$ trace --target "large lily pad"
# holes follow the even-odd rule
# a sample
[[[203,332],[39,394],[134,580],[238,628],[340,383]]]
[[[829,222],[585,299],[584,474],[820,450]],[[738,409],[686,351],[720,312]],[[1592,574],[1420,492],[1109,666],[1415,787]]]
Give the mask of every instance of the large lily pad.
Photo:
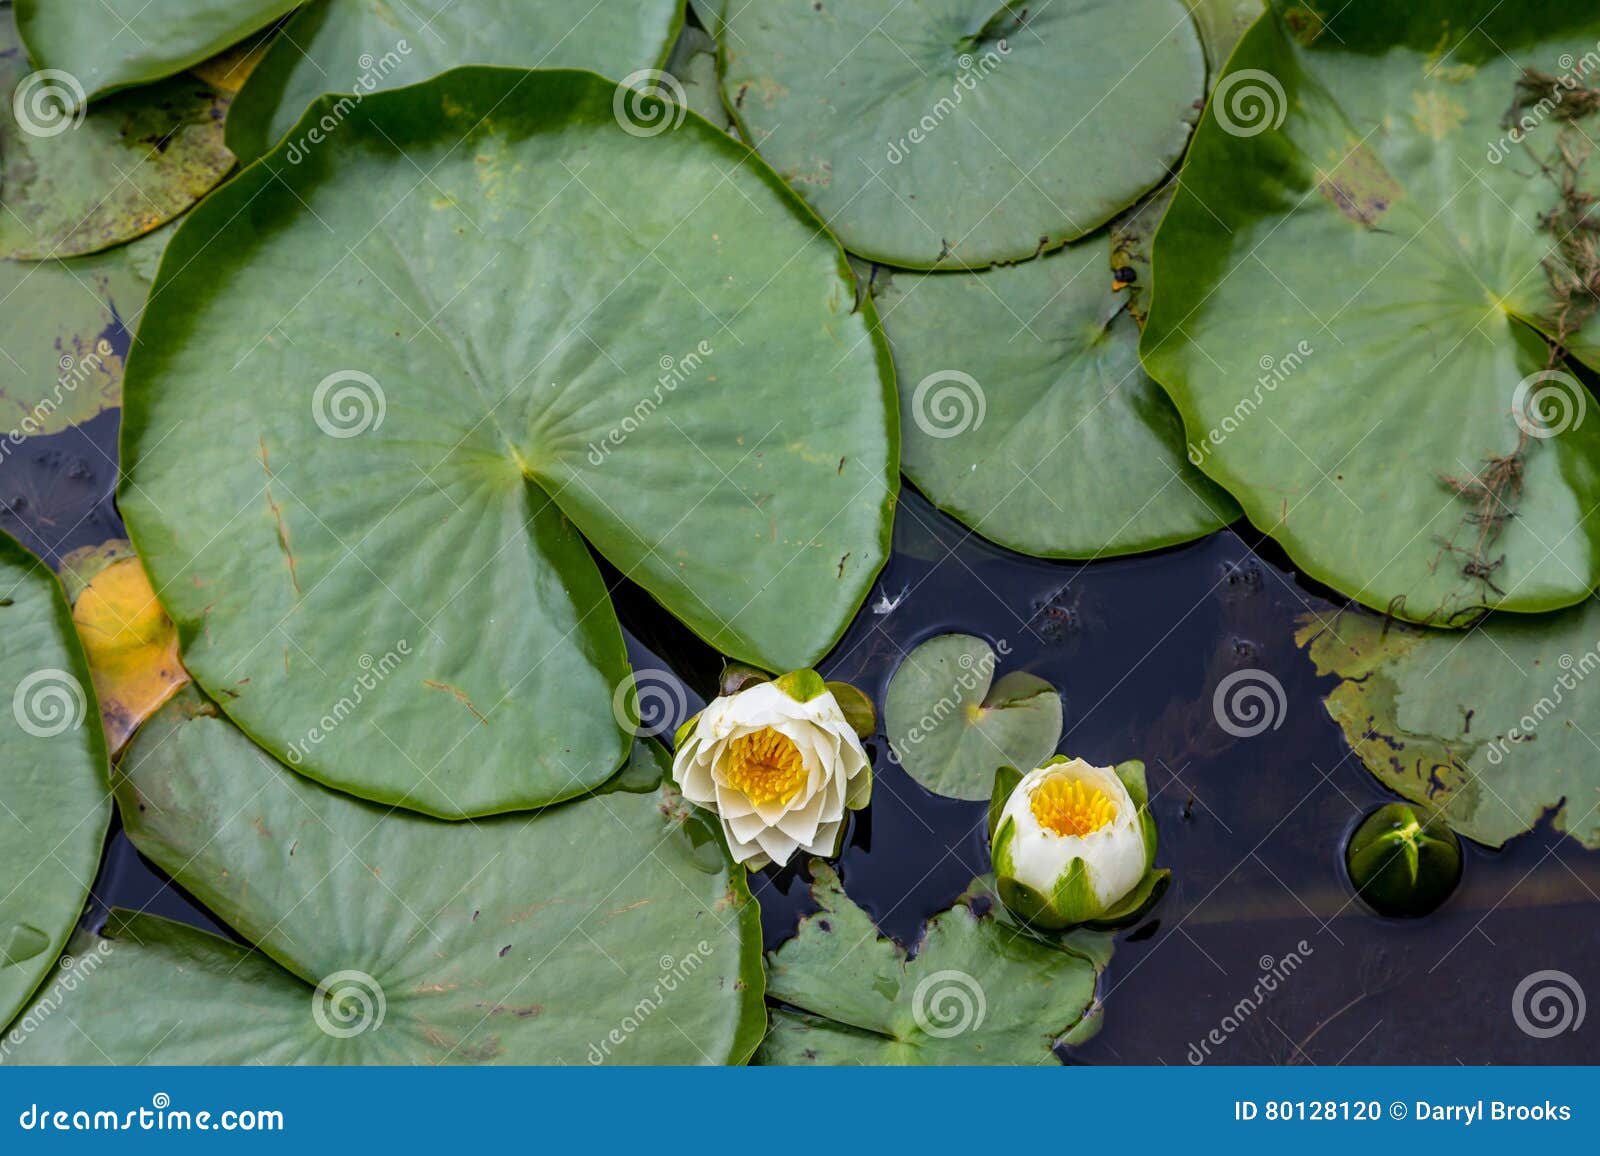
[[[1600,848],[1600,772],[1593,745],[1600,734],[1600,607],[1593,597],[1580,606],[1537,618],[1496,616],[1464,635],[1408,628],[1365,613],[1349,612],[1325,620],[1308,619],[1297,635],[1320,673],[1341,678],[1324,704],[1366,766],[1391,789],[1441,817],[1461,835],[1495,847],[1532,828],[1548,813],[1554,826],[1591,848]]]
[[[822,910],[803,919],[797,936],[769,955],[768,994],[790,1006],[773,1010],[771,1030],[757,1055],[758,1063],[831,1065],[1028,1064],[1059,1062],[1053,1048],[1081,1026],[1093,1007],[1098,973],[1110,951],[1105,936],[1083,936],[1094,945],[1081,952],[1036,938],[1014,925],[982,887],[930,921],[914,958],[892,940],[883,938],[869,916],[847,897],[834,870],[814,860],[812,894]]]
[[[898,372],[905,474],[937,505],[995,542],[1037,556],[1091,558],[1149,550],[1205,535],[1239,516],[1234,501],[1185,460],[1182,423],[1163,391],[1146,376],[1138,362],[1138,327],[1112,288],[1109,237],[1103,233],[1039,260],[973,273],[881,275],[877,299]]]
[[[170,76],[219,53],[296,7],[300,0],[96,0],[89,4],[48,0],[16,0],[17,19],[31,55],[39,66],[70,72],[90,98],[127,86],[142,85]]]
[[[923,786],[939,794],[968,800],[989,799],[996,771],[1003,765],[1030,771],[1050,756],[1060,739],[1063,717],[1062,700],[1053,685],[1028,672],[1012,671],[994,678],[1001,658],[985,640],[970,635],[948,634],[929,639],[907,654],[891,678],[885,699],[885,730],[899,763]]]
[[[324,93],[349,93],[360,99],[374,92],[418,82],[457,66],[473,64],[544,68],[581,68],[618,78],[661,67],[683,20],[683,0],[594,0],[577,6],[563,0],[411,0],[399,5],[382,0],[313,0],[293,16],[243,88],[227,117],[227,145],[246,163],[283,138],[313,100]],[[348,102],[333,109],[334,125],[343,119]],[[301,148],[317,148],[316,140],[306,139]]]
[[[74,77],[30,70],[8,11],[0,10],[0,145],[5,167],[0,203],[0,257],[28,260],[89,254],[148,233],[184,211],[213,188],[232,167],[235,159],[223,145],[222,117],[229,98],[193,76],[177,78],[85,108]]]
[[[429,83],[367,97],[307,163],[291,164],[280,147],[197,208],[175,235],[129,362],[120,503],[132,537],[183,638],[188,670],[254,738],[310,776],[360,795],[450,817],[524,808],[574,796],[607,779],[626,753],[618,695],[628,671],[619,627],[584,539],[716,648],[769,670],[805,668],[833,645],[884,562],[898,477],[890,369],[870,305],[857,311],[844,255],[758,159],[698,117],[640,136],[613,118],[618,86],[585,73],[462,68]],[[308,125],[334,107],[329,97],[308,112]],[[675,107],[629,91],[664,116]]]
[[[1178,403],[1196,459],[1309,574],[1367,605],[1416,621],[1458,626],[1487,606],[1538,612],[1578,602],[1600,579],[1600,422],[1582,419],[1588,396],[1546,343],[1556,338],[1588,365],[1600,364],[1594,293],[1571,280],[1592,275],[1578,219],[1600,183],[1584,139],[1594,134],[1594,104],[1574,95],[1556,114],[1520,112],[1542,80],[1594,48],[1600,21],[1585,8],[1502,6],[1491,0],[1405,4],[1355,0],[1331,12],[1281,1],[1242,38],[1209,106],[1154,244],[1155,297],[1141,346],[1146,366]],[[1507,126],[1521,116],[1532,130]]]
[[[716,31],[722,51],[724,97],[745,137],[807,198],[853,253],[906,268],[977,267],[1029,257],[1092,231],[1163,179],[1189,140],[1206,76],[1202,48],[1182,0],[1045,0],[1023,6],[986,0],[868,0],[842,4],[779,0],[755,4],[728,0]]]
[[[50,571],[7,536],[0,533],[0,731],[0,1027],[11,1020],[53,966],[82,909],[98,863],[111,812],[106,752],[88,671],[61,587]]]
[[[117,800],[135,845],[260,949],[256,951],[147,917],[113,929],[96,974],[35,1029],[13,1058],[30,1063],[743,1063],[764,1025],[757,908],[715,829],[659,782],[668,762],[658,746],[637,746],[634,767],[651,785],[642,793],[614,791],[534,814],[457,825],[367,804],[320,788],[271,761],[193,691],[185,691],[143,729],[119,766]],[[87,938],[74,949],[80,957],[99,944]]]

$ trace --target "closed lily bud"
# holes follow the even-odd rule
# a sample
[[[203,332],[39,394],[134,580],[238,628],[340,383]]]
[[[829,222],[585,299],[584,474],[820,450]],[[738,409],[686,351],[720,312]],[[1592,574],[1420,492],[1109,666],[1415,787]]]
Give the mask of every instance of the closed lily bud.
[[[717,698],[680,730],[672,775],[686,799],[717,814],[735,860],[753,869],[787,862],[797,850],[824,856],[834,855],[848,810],[860,809],[868,803],[872,784],[869,761],[856,731],[830,689],[816,673],[806,669]]]
[[[1053,929],[1084,924],[1112,926],[1138,916],[1153,902],[1168,873],[1153,871],[1157,833],[1146,808],[1147,797],[1142,763],[1132,762],[1113,767],[1096,767],[1083,760],[1057,756],[1052,761],[1019,778],[1008,767],[997,776],[992,847],[997,893],[1013,913],[1040,927]]]

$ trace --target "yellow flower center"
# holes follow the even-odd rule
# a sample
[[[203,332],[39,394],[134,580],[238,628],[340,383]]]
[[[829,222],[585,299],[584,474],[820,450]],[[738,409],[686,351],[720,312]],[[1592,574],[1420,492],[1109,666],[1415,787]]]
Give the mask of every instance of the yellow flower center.
[[[752,805],[759,806],[775,802],[786,805],[806,783],[807,775],[799,749],[788,737],[770,727],[764,727],[757,731],[734,738],[729,745],[725,770],[726,784],[743,793]]]
[[[1047,780],[1033,792],[1030,802],[1032,813],[1041,826],[1061,836],[1085,836],[1110,824],[1116,815],[1116,804],[1108,794],[1082,780],[1059,777]]]

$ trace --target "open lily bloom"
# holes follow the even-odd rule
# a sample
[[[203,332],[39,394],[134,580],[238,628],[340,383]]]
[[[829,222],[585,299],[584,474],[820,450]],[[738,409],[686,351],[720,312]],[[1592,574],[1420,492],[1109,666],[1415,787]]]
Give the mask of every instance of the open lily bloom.
[[[1157,833],[1146,808],[1147,796],[1142,762],[1128,762],[1115,767],[1096,767],[1083,760],[1058,756],[1019,779],[1008,767],[998,775],[991,810],[993,818],[992,851],[998,894],[1017,915],[1039,926],[1051,929],[1081,924],[1113,925],[1139,916],[1153,901],[1168,873],[1152,871]]]
[[[815,672],[801,671],[718,698],[681,730],[672,774],[687,800],[717,813],[735,859],[756,870],[772,862],[783,864],[798,850],[825,857],[834,854],[847,811],[865,807],[870,797],[871,775],[868,759],[856,732],[835,697]]]

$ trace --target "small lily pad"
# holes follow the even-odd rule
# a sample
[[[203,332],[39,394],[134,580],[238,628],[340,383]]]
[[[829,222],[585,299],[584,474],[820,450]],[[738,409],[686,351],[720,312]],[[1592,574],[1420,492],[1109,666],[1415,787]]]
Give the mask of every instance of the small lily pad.
[[[632,758],[654,772],[648,789],[632,778],[619,789],[537,812],[472,823],[448,823],[361,802],[315,785],[270,759],[190,687],[142,728],[119,767],[116,796],[134,845],[257,948],[145,916],[114,920],[106,938],[82,935],[72,951],[101,956],[95,975],[71,995],[71,1015],[44,1016],[7,1061],[20,1063],[631,1064],[744,1063],[764,1026],[758,909],[714,828],[661,781],[668,762],[658,746],[639,744]]]
[[[60,584],[47,568],[6,535],[0,534],[0,1028],[7,1024],[50,971],[81,912],[98,863],[111,814],[106,747],[98,721],[89,671]]]
[[[997,769],[1008,766],[1030,771],[1050,756],[1060,738],[1064,707],[1053,685],[1027,672],[1013,671],[994,679],[1000,658],[986,641],[971,635],[950,634],[929,639],[908,654],[892,676],[885,699],[885,729],[897,759],[918,782],[934,793],[967,800],[984,800],[990,797]]]
[[[1059,1062],[1054,1048],[1080,1025],[1094,1005],[1097,976],[1110,952],[1108,937],[1089,936],[1094,947],[1080,951],[1062,941],[1050,943],[1015,926],[981,884],[950,909],[930,919],[915,957],[881,934],[868,915],[846,896],[836,872],[820,861],[812,862],[812,894],[822,910],[803,919],[797,935],[769,955],[768,993],[788,1006],[774,1009],[771,1029],[756,1058],[760,1064],[827,1065],[1033,1064]]]
[[[70,74],[31,69],[9,12],[0,13],[0,152],[4,157],[4,183],[0,190],[0,257],[29,260],[75,256],[95,252],[145,234],[188,209],[215,186],[235,164],[223,141],[222,120],[229,98],[195,77],[178,77],[88,106],[79,80]]]

